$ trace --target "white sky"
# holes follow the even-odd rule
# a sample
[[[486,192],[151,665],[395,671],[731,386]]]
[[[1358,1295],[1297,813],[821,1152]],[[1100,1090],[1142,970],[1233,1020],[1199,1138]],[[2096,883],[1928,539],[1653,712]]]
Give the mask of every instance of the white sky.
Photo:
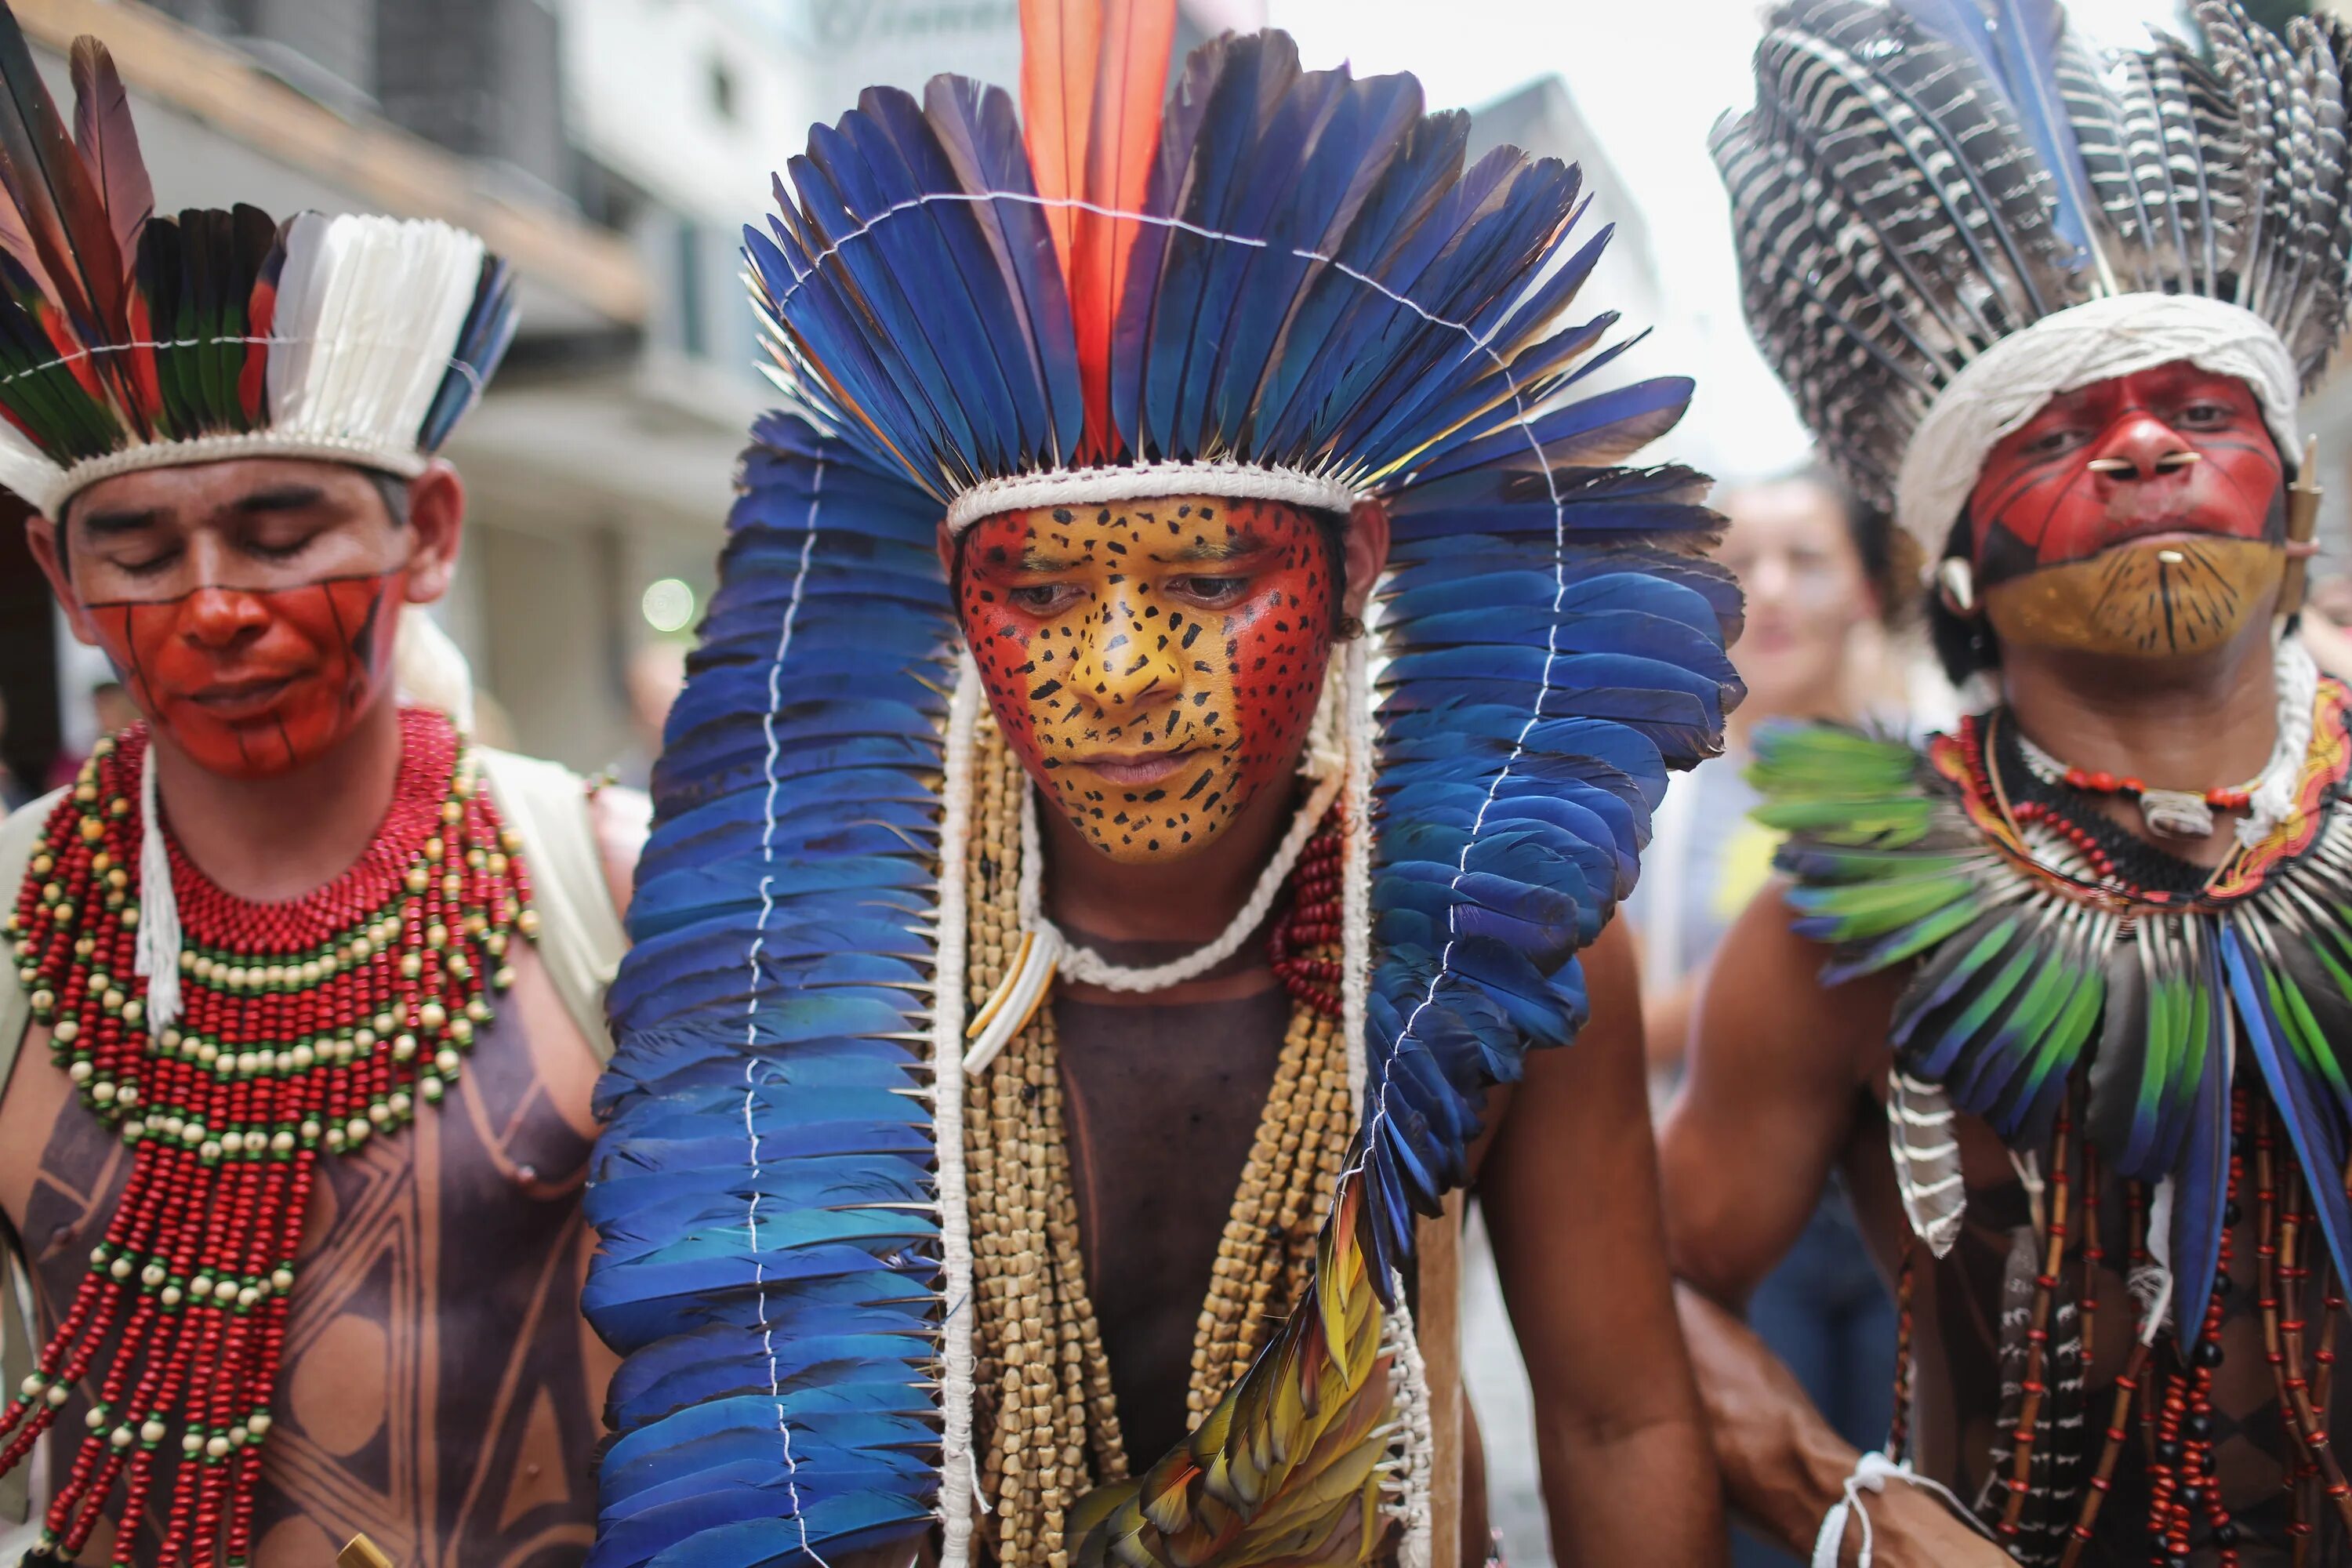
[[[1309,69],[1349,59],[1360,73],[1412,70],[1423,81],[1431,108],[1475,107],[1545,73],[1561,74],[1585,119],[1643,207],[1665,298],[1676,316],[1635,352],[1649,373],[1694,374],[1700,384],[1689,416],[1664,449],[1727,479],[1772,472],[1803,458],[1807,441],[1778,385],[1751,346],[1740,314],[1725,198],[1705,143],[1716,115],[1753,99],[1748,57],[1760,30],[1759,0],[1267,0],[1268,24],[1292,32]],[[2103,42],[2135,42],[2141,22],[2177,28],[2173,0],[2076,0],[2070,7],[2078,26]]]

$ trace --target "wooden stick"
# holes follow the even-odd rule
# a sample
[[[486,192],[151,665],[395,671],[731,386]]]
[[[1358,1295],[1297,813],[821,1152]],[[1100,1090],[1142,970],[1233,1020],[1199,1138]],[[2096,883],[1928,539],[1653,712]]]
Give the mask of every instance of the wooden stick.
[[[2306,437],[2301,467],[2288,492],[2285,534],[2289,551],[2283,575],[2277,615],[2282,623],[2301,608],[2305,595],[2309,551],[2295,548],[2313,544],[2323,490],[2317,476],[2317,439],[2314,437]]]
[[[1431,1489],[1432,1568],[1460,1568],[1463,1520],[1462,1469],[1465,1461],[1461,1333],[1463,1194],[1458,1189],[1446,1196],[1441,1217],[1417,1222],[1418,1286],[1414,1325],[1429,1394],[1433,1470]]]

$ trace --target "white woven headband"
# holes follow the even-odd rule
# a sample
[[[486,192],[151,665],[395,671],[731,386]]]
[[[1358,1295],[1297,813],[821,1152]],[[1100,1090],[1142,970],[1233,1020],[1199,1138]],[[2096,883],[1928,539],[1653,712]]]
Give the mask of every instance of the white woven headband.
[[[2058,394],[2180,360],[2243,381],[2252,389],[2284,459],[2296,461],[2300,447],[2295,419],[2298,381],[2292,358],[2273,327],[2249,310],[2202,296],[2137,293],[2109,297],[2058,311],[1998,342],[1965,366],[1937,397],[1910,439],[1897,480],[1895,520],[1933,559],[1941,554],[1990,450]]]
[[[405,479],[423,475],[432,461],[413,444],[264,430],[143,443],[76,462],[37,495],[27,496],[41,514],[54,519],[76,493],[90,485],[122,473],[251,458],[306,458],[337,462],[382,470]]]
[[[1054,471],[987,479],[957,494],[949,505],[945,521],[950,534],[958,534],[984,517],[1044,506],[1076,506],[1195,494],[1276,501],[1306,509],[1348,513],[1360,497],[1350,486],[1299,470],[1227,461],[1193,461]]]

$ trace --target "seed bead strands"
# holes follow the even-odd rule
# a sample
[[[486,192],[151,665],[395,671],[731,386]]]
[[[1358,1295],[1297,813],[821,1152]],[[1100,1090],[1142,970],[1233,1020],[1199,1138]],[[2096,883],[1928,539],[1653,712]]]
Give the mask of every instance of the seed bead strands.
[[[1329,1207],[1352,1129],[1352,1100],[1339,1000],[1343,829],[1334,821],[1310,841],[1296,868],[1290,908],[1278,921],[1268,942],[1273,966],[1295,1001],[1276,1074],[1221,1241],[1208,1295],[1196,1331],[1187,1409],[1195,1423],[1205,1416],[1247,1368],[1307,1283],[1321,1223]]]
[[[1126,1456],[1099,1330],[1085,1281],[1063,1124],[1060,1079],[1052,1009],[1042,1005],[984,1073],[968,1078],[965,1138],[977,1330],[973,1420],[981,1495],[992,1508],[976,1532],[999,1563],[1066,1568],[1066,1512],[1093,1484],[1126,1479]],[[1019,940],[1020,802],[1029,784],[1019,759],[983,718],[973,751],[974,805],[968,875],[970,929],[966,982],[970,1004],[980,1006],[999,984]]]
[[[34,1023],[50,1029],[51,1053],[85,1104],[130,1146],[132,1171],[80,1288],[0,1423],[0,1473],[22,1462],[86,1376],[97,1373],[89,1430],[48,1507],[36,1561],[73,1559],[122,1484],[111,1562],[131,1564],[164,1446],[179,1444],[157,1563],[248,1562],[254,1506],[303,1223],[320,1152],[346,1153],[400,1128],[444,1094],[511,972],[505,963],[511,933],[536,934],[524,868],[457,735],[438,713],[405,710],[394,799],[378,833],[355,865],[312,894],[286,903],[249,903],[214,888],[173,847],[170,858],[182,924],[183,1016],[151,1037],[135,963],[142,826],[136,804],[148,737],[141,727],[100,745],[49,821],[7,925]]]
[[[1053,1005],[1049,998],[966,1088],[966,1158],[977,1314],[974,1428],[981,1491],[992,1509],[977,1531],[998,1563],[1066,1568],[1066,1512],[1090,1487],[1128,1479],[1129,1466],[1106,1354],[1087,1285],[1066,1142]],[[1239,1377],[1303,1288],[1352,1129],[1352,1102],[1337,996],[1342,831],[1328,826],[1305,848],[1293,879],[1293,901],[1269,941],[1270,955],[1295,1004],[1276,1075],[1229,1216],[1196,1333],[1187,1405],[1197,1421]],[[966,997],[977,1008],[995,994],[1021,942],[1022,802],[1031,787],[1020,761],[984,717],[975,739]]]

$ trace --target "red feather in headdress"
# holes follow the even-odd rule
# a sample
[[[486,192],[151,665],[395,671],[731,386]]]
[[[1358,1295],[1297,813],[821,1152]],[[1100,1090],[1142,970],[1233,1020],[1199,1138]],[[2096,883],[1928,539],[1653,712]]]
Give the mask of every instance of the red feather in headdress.
[[[1118,433],[1109,428],[1108,400],[1110,349],[1129,260],[1139,226],[1134,220],[1108,215],[1138,211],[1157,142],[1175,19],[1175,0],[1023,0],[1023,121],[1038,194],[1049,203],[1082,201],[1085,206],[1048,205],[1047,215],[1067,286],[1086,413],[1082,460],[1105,460],[1119,451]]]

